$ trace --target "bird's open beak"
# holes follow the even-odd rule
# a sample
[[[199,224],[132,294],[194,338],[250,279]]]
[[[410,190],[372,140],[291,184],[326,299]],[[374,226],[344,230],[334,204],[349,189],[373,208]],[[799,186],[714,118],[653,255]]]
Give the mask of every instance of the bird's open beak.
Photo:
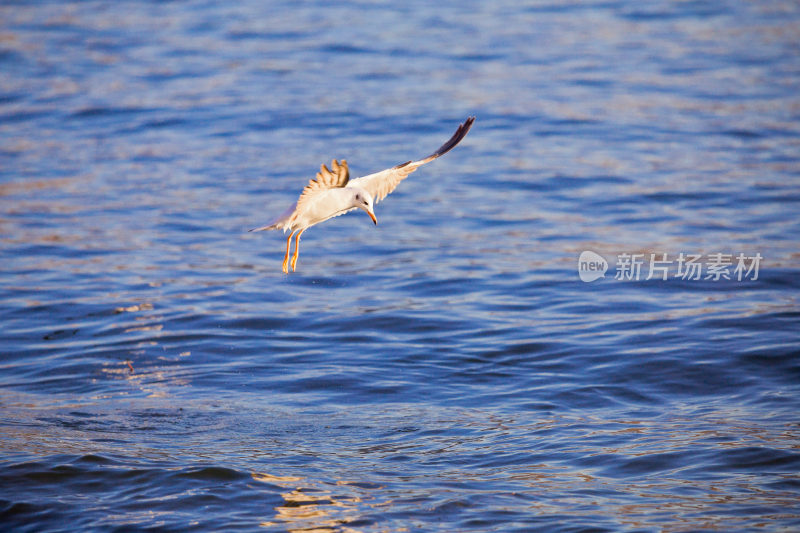
[[[369,211],[367,211],[367,213],[370,217],[374,223],[376,225],[377,225],[377,221],[376,217],[373,212]]]

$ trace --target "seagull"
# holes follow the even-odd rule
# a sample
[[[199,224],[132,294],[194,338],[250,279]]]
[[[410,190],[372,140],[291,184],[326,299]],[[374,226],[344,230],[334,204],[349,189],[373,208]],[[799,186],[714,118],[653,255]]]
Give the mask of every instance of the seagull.
[[[304,188],[296,203],[270,224],[248,231],[278,230],[289,231],[282,268],[283,272],[288,274],[289,259],[292,237],[295,236],[295,249],[291,262],[291,271],[295,272],[299,251],[299,242],[301,234],[307,229],[312,226],[355,209],[363,209],[377,226],[377,219],[374,213],[374,204],[380,202],[397,187],[400,182],[419,167],[443,155],[452,149],[466,136],[476,117],[469,117],[443,145],[430,155],[417,161],[409,161],[376,173],[350,180],[347,160],[332,160],[330,170],[323,164],[320,169]]]

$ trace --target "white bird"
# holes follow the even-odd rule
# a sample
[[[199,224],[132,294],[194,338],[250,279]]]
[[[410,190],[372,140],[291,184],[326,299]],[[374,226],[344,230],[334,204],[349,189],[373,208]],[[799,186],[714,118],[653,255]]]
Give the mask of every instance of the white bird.
[[[351,180],[346,160],[332,160],[331,171],[323,164],[316,176],[304,188],[296,203],[270,224],[248,231],[257,231],[277,229],[290,232],[286,242],[286,250],[282,268],[284,273],[288,273],[289,258],[292,236],[295,236],[295,249],[291,263],[291,270],[295,271],[299,250],[299,240],[302,233],[309,227],[357,208],[363,209],[377,226],[377,220],[374,213],[374,204],[382,200],[396,188],[400,182],[419,167],[435,159],[451,150],[466,136],[476,117],[469,117],[457,130],[450,139],[431,155],[417,161],[409,161],[379,172]]]

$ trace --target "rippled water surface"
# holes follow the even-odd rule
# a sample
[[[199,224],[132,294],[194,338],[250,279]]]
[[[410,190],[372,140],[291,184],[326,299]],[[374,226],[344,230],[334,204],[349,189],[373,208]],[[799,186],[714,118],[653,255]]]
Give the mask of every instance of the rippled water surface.
[[[800,247],[800,9],[796,2],[534,2],[384,3],[178,2],[14,2],[0,5],[0,521],[3,531],[103,530],[430,531],[795,531],[800,529]],[[360,211],[305,232],[297,274],[282,275],[283,235],[246,232],[284,211],[322,162],[346,157],[356,177],[430,153],[470,114],[478,118],[461,146],[415,173],[376,209],[377,227]],[[587,250],[607,261],[605,277],[587,283],[578,276],[578,257]],[[678,276],[679,256],[700,255],[701,279]],[[715,253],[728,257],[727,279],[712,274]],[[641,272],[626,270],[626,257],[642,258]],[[667,280],[650,264],[665,259]]]

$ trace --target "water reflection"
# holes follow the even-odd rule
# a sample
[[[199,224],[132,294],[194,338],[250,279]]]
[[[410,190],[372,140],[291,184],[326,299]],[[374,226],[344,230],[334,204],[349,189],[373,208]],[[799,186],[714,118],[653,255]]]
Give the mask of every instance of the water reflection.
[[[772,429],[756,422],[756,411],[709,406],[701,413],[691,406],[661,417],[541,416],[519,413],[504,415],[478,409],[453,412],[396,409],[382,415],[382,435],[367,446],[359,445],[357,428],[364,427],[357,415],[335,415],[330,421],[337,429],[306,425],[302,416],[231,405],[199,405],[154,394],[142,399],[102,398],[83,404],[54,403],[51,397],[5,393],[0,398],[4,439],[0,443],[0,452],[11,458],[22,448],[29,457],[73,456],[69,472],[30,461],[23,467],[52,477],[74,492],[87,491],[86,479],[128,472],[138,481],[128,491],[161,494],[153,502],[188,502],[199,496],[194,482],[231,491],[230,497],[242,501],[270,498],[270,512],[260,511],[262,527],[302,531],[397,531],[390,523],[381,523],[386,512],[401,516],[448,516],[456,525],[512,506],[532,516],[552,517],[569,510],[573,519],[595,520],[602,515],[614,525],[676,532],[697,527],[726,530],[756,527],[750,509],[761,507],[760,520],[790,519],[800,476],[786,473],[800,442],[800,427],[792,420]],[[339,479],[306,477],[281,466],[281,475],[258,471],[247,474],[247,484],[238,471],[214,460],[222,453],[240,463],[301,454],[315,466],[295,468],[296,472],[317,470],[340,475]],[[230,427],[233,411],[247,419],[248,427],[267,429],[262,437]],[[139,462],[116,464],[107,458],[131,455],[165,464],[140,470]],[[324,440],[332,457],[353,458],[340,464],[308,452],[319,448]],[[164,493],[164,474],[190,481]],[[375,471],[375,464],[399,464],[398,472]],[[333,435],[344,441],[337,445],[326,441]],[[120,378],[136,379],[120,367]]]
[[[352,485],[339,480],[335,485],[344,489],[339,493],[319,485],[314,486],[308,481],[298,477],[286,476],[275,476],[263,473],[255,473],[251,476],[257,481],[283,487],[291,490],[281,493],[284,503],[275,507],[276,515],[272,521],[261,522],[262,527],[282,526],[293,532],[333,533],[338,532],[353,533],[364,530],[357,527],[352,527],[347,524],[363,519],[363,515],[372,508],[389,506],[391,501],[383,502],[379,505],[374,502],[365,501],[358,493],[352,494]],[[391,531],[388,529],[370,527],[370,531]]]

